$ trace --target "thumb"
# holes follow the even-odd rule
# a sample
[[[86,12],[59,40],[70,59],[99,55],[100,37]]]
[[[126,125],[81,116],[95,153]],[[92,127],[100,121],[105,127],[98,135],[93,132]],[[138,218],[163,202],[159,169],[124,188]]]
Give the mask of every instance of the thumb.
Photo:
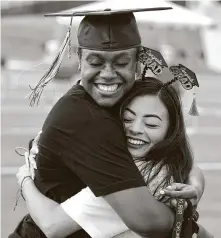
[[[40,131],[35,138],[33,142],[36,146],[37,145],[39,141],[42,131]]]
[[[27,152],[24,153],[25,158],[25,162],[27,167],[30,168],[29,155],[29,153]]]

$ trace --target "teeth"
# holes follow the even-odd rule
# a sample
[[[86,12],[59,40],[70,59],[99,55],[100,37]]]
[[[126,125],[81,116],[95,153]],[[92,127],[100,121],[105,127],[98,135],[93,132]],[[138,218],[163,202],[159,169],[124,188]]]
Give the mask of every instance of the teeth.
[[[98,84],[97,87],[101,90],[107,92],[113,92],[117,90],[118,88],[118,84],[114,84],[109,86],[101,84]]]
[[[128,142],[132,144],[139,145],[141,145],[146,144],[144,142],[140,140],[136,140],[134,139],[128,138]]]

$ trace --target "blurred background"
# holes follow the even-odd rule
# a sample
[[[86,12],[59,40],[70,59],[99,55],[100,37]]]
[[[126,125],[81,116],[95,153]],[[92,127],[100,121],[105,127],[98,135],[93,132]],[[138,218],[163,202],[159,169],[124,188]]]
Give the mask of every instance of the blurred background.
[[[77,27],[81,19],[73,18],[72,45],[72,58],[70,59],[66,56],[55,79],[46,87],[39,106],[34,108],[30,107],[27,96],[30,92],[29,85],[34,86],[50,65],[67,31],[69,20],[62,18],[44,18],[44,13],[54,12],[74,8],[78,10],[90,9],[121,8],[131,8],[165,6],[172,6],[174,10],[158,13],[137,13],[136,17],[142,38],[142,42],[144,46],[161,51],[167,62],[171,64],[179,62],[196,72],[200,86],[197,90],[197,101],[200,117],[192,117],[187,114],[192,101],[192,92],[182,93],[182,98],[188,135],[192,146],[196,161],[204,173],[206,181],[205,193],[199,205],[200,221],[216,238],[220,237],[221,231],[221,195],[219,190],[221,186],[221,100],[220,92],[221,88],[221,63],[220,59],[221,51],[221,1],[178,1],[144,0],[128,1],[124,0],[90,1],[2,1],[1,2],[1,131],[1,211],[1,237],[6,238],[12,232],[19,221],[27,211],[21,198],[15,211],[13,211],[18,188],[15,177],[18,167],[24,164],[24,158],[16,155],[13,149],[17,146],[27,147],[28,141],[35,136],[40,129],[49,111],[54,104],[76,81],[78,77],[76,49],[77,45],[76,38]]]

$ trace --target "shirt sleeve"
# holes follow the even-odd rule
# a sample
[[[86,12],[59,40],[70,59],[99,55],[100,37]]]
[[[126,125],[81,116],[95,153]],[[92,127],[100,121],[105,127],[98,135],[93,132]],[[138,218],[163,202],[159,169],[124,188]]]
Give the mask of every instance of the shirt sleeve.
[[[113,237],[130,229],[124,223],[117,214],[107,202],[101,197],[95,197],[91,190],[87,187],[74,196],[62,203],[61,202],[61,206],[67,215],[69,216],[83,228],[91,237],[98,238],[106,238]]]
[[[72,172],[76,173],[81,180],[89,187],[96,196],[102,196],[126,189],[137,187],[146,186],[145,182],[140,173],[131,156],[128,151],[122,126],[113,119],[106,117],[97,116],[96,113],[90,112],[88,115],[88,122],[83,124],[79,122],[74,126],[79,129],[73,133],[69,141],[65,152],[63,153],[62,160],[69,168]]]

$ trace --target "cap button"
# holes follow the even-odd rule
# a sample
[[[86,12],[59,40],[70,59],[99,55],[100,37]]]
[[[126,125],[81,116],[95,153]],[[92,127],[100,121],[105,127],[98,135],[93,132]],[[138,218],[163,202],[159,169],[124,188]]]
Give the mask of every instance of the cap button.
[[[111,9],[110,8],[106,8],[106,9],[103,10],[105,11],[111,11]]]

